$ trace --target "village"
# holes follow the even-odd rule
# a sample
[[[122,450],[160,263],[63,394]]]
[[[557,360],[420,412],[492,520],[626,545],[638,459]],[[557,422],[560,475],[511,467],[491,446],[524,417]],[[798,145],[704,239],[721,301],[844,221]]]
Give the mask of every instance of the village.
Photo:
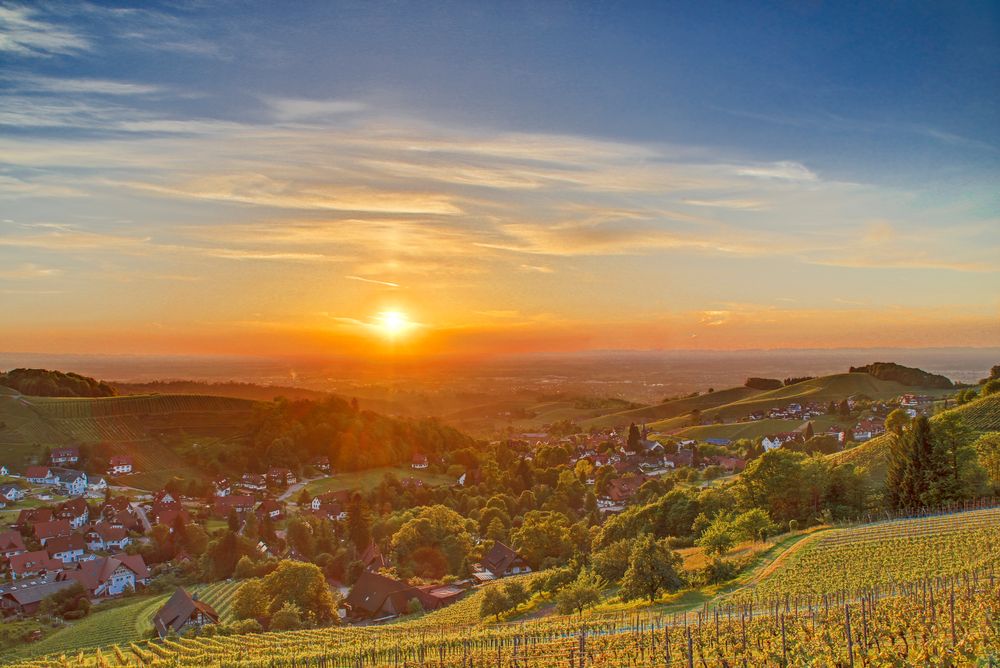
[[[70,587],[80,587],[93,604],[141,591],[160,575],[175,572],[195,557],[181,549],[164,562],[146,563],[142,548],[196,524],[209,532],[226,527],[242,533],[252,518],[256,548],[262,557],[304,559],[285,541],[289,516],[310,516],[330,523],[342,532],[358,490],[336,489],[308,497],[306,483],[337,477],[326,457],[313,457],[300,472],[277,466],[260,473],[247,472],[235,478],[219,476],[212,481],[210,498],[187,498],[175,487],[150,493],[120,483],[136,472],[133,460],[128,454],[109,457],[101,475],[80,470],[80,449],[68,447],[50,450],[47,463],[29,466],[20,474],[0,465],[0,507],[19,511],[10,527],[0,533],[0,552],[6,584],[0,586],[0,609],[5,617],[37,615],[43,601]],[[885,415],[897,405],[913,416],[931,406],[927,398],[907,394],[894,403],[844,401],[841,407],[794,403],[762,413],[752,413],[730,423],[752,422],[766,418],[804,420],[795,431],[769,434],[753,441],[710,437],[699,441],[672,433],[651,433],[644,424],[564,435],[539,432],[516,434],[500,445],[519,460],[572,470],[595,495],[596,509],[603,517],[621,512],[637,499],[643,487],[669,473],[703,487],[742,471],[753,457],[777,448],[799,446],[821,435],[844,447],[849,441],[861,442],[885,433]],[[468,578],[417,585],[394,576],[390,559],[373,539],[360,555],[361,571],[349,586],[332,577],[328,584],[340,594],[340,616],[347,622],[381,621],[418,609],[433,610],[451,604],[473,588],[491,581],[532,570],[524,557],[502,540],[487,541]],[[180,585],[152,621],[159,635],[182,632],[187,626],[218,622],[219,615]],[[403,488],[418,489],[426,484],[418,475],[444,464],[417,452],[405,465],[415,474],[398,481]],[[836,410],[841,418],[854,419],[850,428],[834,426],[817,433],[811,420]],[[478,484],[483,471],[469,467],[449,484],[458,487]]]

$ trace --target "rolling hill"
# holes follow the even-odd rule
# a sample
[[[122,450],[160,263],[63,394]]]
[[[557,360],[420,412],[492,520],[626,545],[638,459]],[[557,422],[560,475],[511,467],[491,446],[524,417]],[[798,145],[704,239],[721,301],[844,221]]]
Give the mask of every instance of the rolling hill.
[[[952,391],[938,388],[913,388],[894,381],[880,380],[866,373],[843,373],[815,378],[766,392],[758,392],[748,397],[706,409],[701,409],[703,418],[737,419],[759,411],[766,411],[772,408],[782,408],[794,403],[813,403],[825,404],[851,397],[864,397],[877,400],[888,400],[906,393],[918,393],[939,396],[949,395]],[[652,423],[649,427],[656,430],[671,430],[685,426],[686,421],[675,418]]]
[[[692,397],[676,399],[658,404],[604,415],[586,420],[580,425],[586,429],[594,426],[602,428],[622,426],[626,426],[631,423],[641,423],[661,421],[689,414],[695,409],[703,411],[750,398],[760,393],[760,391],[744,387],[736,387],[710,393],[705,393]]]
[[[868,468],[873,478],[880,481],[884,478],[892,435],[885,434],[848,450],[827,455],[831,460],[839,464],[851,464]],[[977,435],[992,431],[1000,431],[1000,392],[949,410],[932,417],[931,422],[946,414],[955,414],[960,416],[965,424]]]
[[[0,396],[0,442],[6,465],[20,467],[36,460],[45,447],[74,444],[105,443],[120,446],[130,445],[155,444],[161,437],[180,434],[199,436],[231,437],[243,431],[252,415],[254,402],[245,400],[220,397],[188,395],[159,395],[94,398],[57,398],[29,397],[13,392],[2,392]]]

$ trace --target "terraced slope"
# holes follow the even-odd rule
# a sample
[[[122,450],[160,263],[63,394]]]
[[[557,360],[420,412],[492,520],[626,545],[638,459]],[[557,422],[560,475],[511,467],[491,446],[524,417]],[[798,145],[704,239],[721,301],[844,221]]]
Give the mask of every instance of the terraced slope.
[[[976,569],[1000,566],[1000,507],[932,517],[902,520],[824,532],[799,548],[753,587],[739,592],[737,599],[752,596],[762,600],[791,596],[819,596],[836,592],[881,586],[933,577],[941,577]]]

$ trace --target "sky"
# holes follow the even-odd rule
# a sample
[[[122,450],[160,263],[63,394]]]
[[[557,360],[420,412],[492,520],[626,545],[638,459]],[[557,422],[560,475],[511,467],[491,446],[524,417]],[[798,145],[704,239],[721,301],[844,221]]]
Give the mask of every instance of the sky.
[[[32,352],[422,355],[588,350],[985,346],[1000,345],[1000,6],[996,3],[682,2],[237,2],[0,2],[0,350]]]

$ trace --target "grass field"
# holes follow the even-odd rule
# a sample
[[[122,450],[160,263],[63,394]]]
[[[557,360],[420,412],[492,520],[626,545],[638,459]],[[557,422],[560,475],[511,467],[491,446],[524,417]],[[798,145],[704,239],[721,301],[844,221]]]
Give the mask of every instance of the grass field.
[[[306,487],[310,495],[314,496],[331,491],[353,490],[368,491],[380,484],[387,473],[391,473],[400,479],[412,477],[420,480],[429,485],[448,485],[457,483],[455,479],[447,475],[401,467],[382,467],[362,471],[343,473],[310,482]]]
[[[170,593],[152,596],[139,596],[111,602],[108,608],[99,607],[94,609],[91,615],[60,630],[40,641],[9,652],[7,656],[0,656],[0,660],[24,659],[36,656],[66,652],[133,642],[149,638],[152,632],[152,617],[168,598]],[[217,610],[223,623],[231,621],[232,598],[241,583],[234,581],[191,586],[186,588],[190,593],[198,593],[201,599]]]

